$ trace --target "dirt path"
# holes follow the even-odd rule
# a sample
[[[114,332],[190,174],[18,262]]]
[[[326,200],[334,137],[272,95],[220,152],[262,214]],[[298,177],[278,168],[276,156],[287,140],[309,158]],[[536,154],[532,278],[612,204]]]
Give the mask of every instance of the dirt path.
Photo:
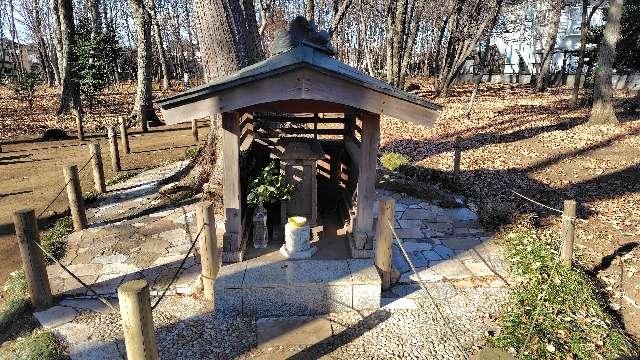
[[[87,145],[91,141],[100,141],[106,179],[113,177],[114,173],[110,168],[109,147],[103,134],[91,134],[84,143],[75,139],[56,141],[41,141],[36,138],[28,138],[17,140],[4,141],[0,155],[0,252],[3,256],[0,266],[0,283],[4,283],[9,273],[17,269],[20,265],[19,255],[13,234],[13,224],[12,215],[14,211],[24,208],[34,208],[38,215],[56,195],[64,185],[62,169],[66,164],[77,164],[80,168],[89,158],[89,150]],[[134,130],[130,135],[131,155],[121,155],[122,168],[125,172],[174,161],[184,156],[187,149],[195,146],[192,138],[190,125],[180,125],[155,128],[145,135]],[[40,218],[41,222],[45,223],[55,218],[67,209],[66,194],[63,193]],[[90,165],[80,175],[82,188],[85,193],[89,192],[94,188]],[[205,127],[200,130],[202,139],[207,131]]]

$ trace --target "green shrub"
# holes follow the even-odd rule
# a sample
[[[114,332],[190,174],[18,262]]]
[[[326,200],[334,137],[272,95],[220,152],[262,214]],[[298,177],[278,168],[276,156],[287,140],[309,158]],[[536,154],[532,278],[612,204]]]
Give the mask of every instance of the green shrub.
[[[37,85],[40,83],[40,74],[35,72],[28,72],[23,74],[21,78],[15,83],[10,84],[9,87],[13,92],[16,98],[22,101],[27,101],[30,107],[33,103],[33,98],[34,98]]]
[[[8,354],[3,354],[4,357],[16,360],[55,360],[68,359],[68,356],[66,355],[62,346],[51,331],[38,331],[11,344],[8,350]]]
[[[200,152],[201,151],[201,147],[199,145],[198,147],[190,148],[185,151],[184,159],[187,160],[191,160],[195,158]]]
[[[501,237],[504,242],[505,254],[516,280],[509,301],[499,319],[501,330],[499,334],[489,340],[492,345],[518,354],[519,359],[607,359],[632,358],[637,355],[637,347],[608,313],[606,303],[590,278],[580,269],[563,265],[559,261],[559,256],[554,249],[559,245],[559,241],[549,234],[541,233],[527,226],[506,231]]]
[[[125,181],[138,175],[142,172],[142,170],[138,171],[138,170],[135,171],[119,172],[111,178],[107,179],[106,184],[107,186],[111,186]]]
[[[25,298],[9,298],[5,303],[0,311],[0,332],[4,331],[4,330],[16,320],[26,313],[30,308],[30,301]]]
[[[384,152],[380,158],[380,161],[383,167],[389,170],[394,171],[401,166],[409,164],[410,160],[408,157],[402,154],[393,152]]]
[[[65,256],[67,244],[66,238],[73,230],[71,219],[68,217],[64,217],[57,220],[51,230],[43,236],[41,243],[44,248],[55,258],[58,260]],[[52,262],[52,260],[45,256],[45,260],[48,262]]]
[[[26,276],[23,270],[18,270],[11,273],[4,286],[3,290],[12,298],[22,298],[27,296],[28,286],[26,279]]]
[[[78,81],[81,93],[87,101],[90,108],[99,103],[99,99],[100,95],[104,89],[115,82],[112,75],[119,56],[118,50],[117,39],[114,31],[107,31],[96,36],[92,32],[92,25],[86,21],[82,20],[78,22],[76,41],[73,49],[77,56],[74,78]]]
[[[259,176],[252,180],[249,187],[250,191],[247,197],[247,201],[253,205],[262,205],[274,203],[278,201],[287,200],[291,198],[295,189],[293,185],[288,183],[285,176],[276,168],[276,164],[272,161],[267,166],[263,168]]]
[[[18,270],[11,273],[3,288],[3,290],[7,293],[8,297],[0,310],[0,331],[2,331],[14,321],[27,311],[29,310],[30,304],[29,300],[27,299],[28,293],[28,286],[25,274],[23,270]]]

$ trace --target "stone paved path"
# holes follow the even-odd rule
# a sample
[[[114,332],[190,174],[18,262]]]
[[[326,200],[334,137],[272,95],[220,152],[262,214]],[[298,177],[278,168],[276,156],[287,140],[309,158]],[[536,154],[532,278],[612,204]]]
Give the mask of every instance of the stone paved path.
[[[479,228],[476,215],[467,208],[443,209],[410,197],[381,190],[378,197],[392,196],[397,199],[395,230],[446,320],[441,318],[434,304],[419,286],[396,245],[393,249],[393,265],[402,273],[399,283],[382,295],[382,308],[377,311],[348,312],[313,318],[256,319],[211,311],[211,304],[193,296],[169,296],[152,312],[162,359],[267,359],[292,358],[459,359],[463,353],[471,354],[495,325],[491,320],[509,294],[503,280],[505,268],[490,237]],[[173,165],[149,171],[122,184],[91,211],[92,228],[70,235],[68,256],[63,260],[87,282],[93,283],[100,293],[113,297],[118,285],[129,278],[145,276],[157,292],[165,284],[186,252],[194,234],[194,202],[131,219],[122,219],[137,208],[149,205],[161,179],[180,169],[183,164]],[[121,359],[124,353],[119,313],[112,311],[96,299],[64,299],[51,309],[35,314],[43,326],[52,329],[67,344],[71,359]],[[48,268],[54,290],[57,294],[84,295],[84,291],[54,265]],[[200,268],[192,256],[185,272],[170,293],[189,294]],[[274,341],[264,344],[266,325],[279,323],[284,332]],[[317,331],[317,341],[297,341],[305,336],[305,331]],[[443,321],[450,323],[453,333],[447,331]]]
[[[505,285],[506,268],[499,255],[497,246],[490,242],[491,236],[483,231],[479,225],[477,214],[466,207],[446,209],[406,195],[378,189],[378,198],[391,197],[396,199],[395,219],[394,230],[423,282],[429,283],[446,281],[459,288],[479,286],[486,287],[500,287]],[[407,288],[417,288],[418,279],[405,259],[395,239],[392,249],[392,264],[401,274],[398,287],[401,290],[392,290],[400,296],[404,295]],[[378,206],[377,201],[374,208],[376,214]]]
[[[62,261],[73,272],[100,294],[106,296],[115,296],[117,288],[122,282],[135,277],[143,277],[147,279],[153,292],[161,291],[170,280],[187,252],[196,235],[195,222],[195,199],[186,204],[162,209],[157,212],[130,219],[128,215],[154,204],[160,181],[176,172],[186,165],[183,161],[171,165],[147,171],[140,175],[109,188],[109,194],[95,206],[88,209],[88,217],[91,224],[88,229],[71,234],[68,238],[67,253]],[[47,268],[53,293],[69,296],[80,296],[88,294],[88,290],[82,287],[58,265],[52,265]],[[201,268],[192,254],[184,265],[185,269],[172,287],[169,293],[189,294]]]

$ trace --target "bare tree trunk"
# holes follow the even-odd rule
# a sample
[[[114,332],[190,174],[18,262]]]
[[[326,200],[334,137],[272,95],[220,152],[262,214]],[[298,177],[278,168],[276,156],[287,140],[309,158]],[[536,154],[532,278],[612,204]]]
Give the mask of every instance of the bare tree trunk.
[[[92,37],[96,37],[102,33],[102,19],[100,11],[101,3],[100,5],[100,0],[87,0],[87,7],[88,9],[92,27]]]
[[[544,90],[546,86],[546,78],[549,72],[550,64],[553,57],[553,51],[555,47],[560,19],[564,4],[564,0],[553,0],[551,18],[547,31],[547,36],[544,46],[540,72],[538,75],[536,83],[536,91],[540,92]]]
[[[586,49],[587,36],[590,23],[592,18],[596,11],[604,2],[604,0],[600,0],[593,6],[592,10],[588,14],[589,0],[583,0],[582,5],[582,17],[580,37],[580,48],[579,52],[578,65],[575,72],[572,96],[572,104],[577,105],[578,103],[579,91],[581,84],[581,79],[583,74],[584,60]]]
[[[351,4],[352,0],[343,0],[342,4],[337,9],[334,14],[334,17],[328,31],[331,38],[335,32],[336,32],[338,27],[342,21],[345,15],[347,10]],[[338,2],[334,2],[334,8],[336,3]]]
[[[607,21],[604,30],[603,37],[598,56],[598,62],[595,72],[595,79],[593,95],[593,102],[589,124],[617,124],[618,120],[615,114],[612,102],[613,93],[612,84],[612,68],[615,61],[616,53],[616,45],[620,37],[620,24],[623,8],[623,0],[612,0],[608,12]]]
[[[305,7],[305,15],[306,19],[310,22],[314,22],[315,6],[315,1],[313,0],[306,0]]]
[[[48,86],[53,86],[55,80],[55,76],[53,72],[50,60],[48,54],[48,50],[44,38],[42,30],[42,25],[40,4],[40,0],[34,0],[33,7],[33,30],[35,38],[39,56],[46,79]]]
[[[82,112],[80,97],[80,87],[77,79],[75,67],[77,57],[73,48],[75,44],[75,26],[73,14],[72,0],[53,0],[57,2],[57,16],[60,27],[60,42],[62,47],[62,51],[59,55],[59,62],[61,69],[61,75],[62,91],[60,99],[60,104],[57,113],[62,114],[69,111],[73,112],[75,116],[81,118]]]
[[[158,51],[159,59],[160,64],[163,78],[162,79],[162,86],[164,90],[169,89],[169,79],[170,81],[169,68],[166,53],[162,36],[159,23],[157,18],[155,0],[147,0],[147,5],[148,11],[150,15],[152,27],[152,32],[155,44]]]
[[[389,84],[393,83],[393,77],[394,59],[393,55],[394,51],[393,30],[396,2],[393,0],[388,0],[386,6],[386,32],[385,36],[386,58],[386,79]]]
[[[257,25],[255,19],[255,12],[251,15],[249,8],[246,3],[241,5],[240,0],[194,0],[194,8],[196,27],[202,60],[202,64],[205,81],[210,81],[222,76],[227,75],[260,59],[256,58],[249,60],[247,54],[253,51],[248,49],[260,49],[259,44],[246,42],[258,40],[249,31],[257,33]],[[178,187],[190,189],[185,194],[190,194],[200,191],[205,183],[209,182],[209,188],[214,189],[220,186],[219,178],[222,156],[217,156],[221,153],[219,137],[221,117],[217,115],[210,118],[211,125],[206,144],[204,148],[194,160],[194,167],[180,183]],[[244,18],[250,15],[254,17],[254,21]],[[261,56],[260,52],[255,52],[253,56]],[[253,25],[255,29],[247,29]]]
[[[402,57],[402,61],[400,65],[399,74],[399,82],[398,86],[403,87],[405,83],[408,72],[409,65],[412,58],[414,47],[420,27],[420,21],[421,15],[424,9],[425,1],[420,1],[415,5],[416,7],[414,10],[408,36],[407,37],[407,43],[403,52]]]
[[[135,102],[131,117],[141,124],[142,131],[147,133],[149,121],[156,122],[159,121],[153,109],[152,98],[152,86],[151,29],[151,20],[150,15],[145,6],[143,0],[129,0],[134,18],[136,30],[137,56],[137,88]]]
[[[393,46],[392,55],[393,59],[392,74],[392,85],[399,86],[400,69],[401,65],[405,34],[406,21],[408,2],[408,0],[401,0],[396,4],[395,25],[393,28]]]
[[[11,46],[11,52],[13,59],[16,68],[18,79],[21,79],[24,71],[23,67],[22,58],[22,53],[18,41],[18,37],[15,19],[15,11],[13,3],[13,0],[8,0],[9,10],[10,22]]]
[[[52,11],[53,25],[53,41],[55,49],[55,60],[54,65],[57,66],[58,80],[58,84],[62,87],[63,79],[64,69],[62,37],[61,31],[61,27],[59,13],[59,7],[58,0],[51,0]]]

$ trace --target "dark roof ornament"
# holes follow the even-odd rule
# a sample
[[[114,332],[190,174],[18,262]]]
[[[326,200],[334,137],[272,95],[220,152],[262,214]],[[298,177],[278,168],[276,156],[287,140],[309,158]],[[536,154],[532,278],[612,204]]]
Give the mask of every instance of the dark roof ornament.
[[[330,36],[328,32],[324,30],[318,31],[316,26],[313,22],[309,22],[304,16],[298,16],[289,23],[289,30],[281,29],[276,30],[274,39],[270,46],[270,51],[272,56],[289,50],[302,44],[310,46],[330,56],[335,55],[336,51],[334,47],[330,42]]]

